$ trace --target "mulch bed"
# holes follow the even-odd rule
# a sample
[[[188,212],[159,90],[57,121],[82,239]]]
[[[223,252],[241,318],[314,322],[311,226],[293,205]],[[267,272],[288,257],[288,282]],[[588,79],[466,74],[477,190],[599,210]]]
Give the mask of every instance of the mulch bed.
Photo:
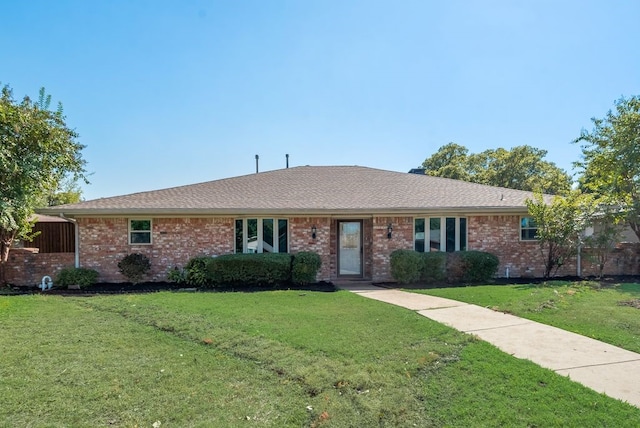
[[[78,290],[57,288],[53,288],[42,292],[38,287],[21,287],[13,286],[8,289],[6,293],[0,293],[0,295],[25,294],[44,294],[70,296],[86,296],[110,294],[131,294],[150,293],[163,291],[184,292],[252,292],[282,290],[316,291],[323,292],[333,292],[338,290],[332,282],[321,282],[304,285],[289,285],[277,287],[269,286],[239,286],[220,288],[203,288],[191,287],[187,285],[164,282],[147,282],[138,284],[126,283],[99,283],[89,287]]]

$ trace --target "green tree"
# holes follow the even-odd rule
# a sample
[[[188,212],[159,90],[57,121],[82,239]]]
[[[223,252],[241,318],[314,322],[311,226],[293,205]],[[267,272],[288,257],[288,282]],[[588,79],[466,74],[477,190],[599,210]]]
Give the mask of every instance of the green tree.
[[[591,131],[583,130],[575,142],[581,144],[583,159],[575,164],[583,169],[583,174],[580,180],[580,186],[586,191],[612,198],[615,204],[619,206],[624,214],[625,221],[640,239],[640,96],[633,96],[627,99],[622,98],[615,102],[615,110],[610,110],[604,119],[592,118],[593,127]]]
[[[465,147],[452,143],[441,147],[435,154],[425,160],[422,165],[426,170],[427,175],[437,176],[457,179],[489,185],[550,194],[567,194],[571,188],[571,179],[569,175],[553,163],[545,160],[548,151],[525,145],[513,147],[509,150],[502,148],[488,150],[475,154],[469,154]]]
[[[465,147],[452,142],[443,146],[434,154],[425,160],[422,165],[427,175],[456,179],[466,181],[471,181],[468,169],[468,149]]]
[[[80,202],[82,199],[82,191],[77,181],[71,177],[67,177],[61,181],[58,189],[47,195],[46,199],[39,204],[42,206],[54,206],[66,204],[71,204]]]
[[[605,267],[609,260],[611,254],[616,245],[620,240],[623,230],[621,212],[613,205],[606,203],[601,199],[594,210],[593,229],[593,233],[584,238],[584,244],[588,249],[586,253],[587,258],[597,265],[598,273],[598,278],[602,278]]]
[[[42,88],[35,103],[27,96],[20,102],[15,101],[10,86],[3,86],[0,95],[0,280],[4,282],[4,267],[11,247],[15,239],[29,239],[32,225],[30,221],[36,207],[58,188],[65,177],[84,178],[84,162],[80,151],[85,147],[77,142],[77,134],[66,125],[61,103],[55,112],[49,109],[51,99]]]
[[[533,199],[528,199],[526,203],[529,213],[535,222],[537,229],[536,235],[545,267],[544,278],[550,278],[567,260],[575,255],[582,241],[582,233],[590,223],[593,216],[593,207],[592,198],[588,195],[584,195],[576,190],[565,197],[555,196],[551,202],[545,201],[542,194],[536,193]]]

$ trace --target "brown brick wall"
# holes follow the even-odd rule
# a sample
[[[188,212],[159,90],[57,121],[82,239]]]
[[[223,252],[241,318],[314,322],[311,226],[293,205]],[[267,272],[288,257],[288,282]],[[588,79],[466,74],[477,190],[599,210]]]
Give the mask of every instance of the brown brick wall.
[[[520,241],[520,215],[494,215],[492,216],[474,216],[468,217],[468,249],[491,252],[497,256],[501,262],[496,276],[505,277],[507,268],[509,268],[509,277],[542,277],[544,273],[544,264],[539,245],[536,241]],[[557,275],[576,275],[576,260],[571,260],[558,270]]]
[[[131,253],[140,253],[147,256],[151,263],[151,271],[145,280],[152,281],[164,281],[169,267],[182,266],[192,257],[199,255],[218,255],[232,253],[234,249],[234,218],[152,218],[152,245],[128,245],[128,218],[79,218],[78,222],[80,230],[80,266],[95,269],[100,273],[100,281],[113,282],[122,282],[127,280],[118,271],[117,264],[123,257]]]
[[[39,253],[38,249],[30,248],[10,249],[9,257],[5,269],[6,279],[9,284],[23,286],[34,286],[40,284],[43,276],[48,275],[54,280],[62,268],[75,265],[75,253]]]
[[[413,249],[413,217],[374,217],[372,222],[373,224],[372,241],[373,245],[372,268],[372,275],[371,279],[374,281],[383,281],[392,280],[390,273],[390,254],[397,249]],[[388,226],[390,222],[393,228],[391,240],[387,237]]]
[[[621,243],[609,254],[607,263],[605,264],[604,275],[640,275],[640,243]],[[584,248],[581,256],[582,276],[594,276],[598,274],[597,262],[594,258],[589,248]]]
[[[310,251],[315,252],[320,255],[322,262],[322,266],[317,278],[320,282],[322,280],[327,281],[331,280],[332,255],[330,250],[332,238],[332,233],[331,220],[327,217],[323,218],[307,217],[294,217],[289,219],[289,233],[290,253],[294,254],[301,251]],[[316,230],[316,238],[312,239],[312,228],[315,224]]]
[[[117,263],[128,254],[136,252],[147,255],[151,261],[152,270],[146,281],[165,281],[167,270],[175,266],[183,266],[192,257],[199,255],[218,255],[232,253],[234,249],[234,218],[153,218],[152,245],[128,245],[128,218],[78,218],[80,234],[80,266],[95,269],[100,273],[99,281],[120,282],[127,280],[118,272]],[[486,251],[496,254],[501,261],[497,276],[505,276],[507,266],[511,277],[540,277],[545,272],[537,242],[520,241],[519,216],[515,215],[468,216],[468,249]],[[413,249],[413,216],[378,216],[363,220],[363,261],[364,277],[376,281],[391,280],[389,258],[395,249]],[[335,280],[337,276],[337,230],[338,220],[327,217],[291,217],[289,221],[289,252],[313,251],[320,254],[323,264],[317,280]],[[39,283],[43,275],[55,276],[62,267],[74,265],[74,253],[35,254],[31,251],[14,249],[6,269],[9,283],[23,285]],[[618,275],[640,274],[640,244],[624,244],[612,254],[604,273]],[[585,248],[582,259],[582,275],[592,275],[597,271]],[[559,270],[558,275],[576,275],[576,262],[575,257]],[[387,227],[390,222],[393,226],[392,239],[387,239]],[[311,229],[315,224],[317,231],[316,239],[311,238]]]

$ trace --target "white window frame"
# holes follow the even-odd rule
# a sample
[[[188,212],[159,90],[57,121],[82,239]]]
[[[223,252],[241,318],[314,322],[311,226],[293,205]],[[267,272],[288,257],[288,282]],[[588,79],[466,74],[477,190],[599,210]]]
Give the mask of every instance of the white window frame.
[[[128,241],[129,245],[153,245],[153,219],[149,218],[128,218]],[[132,242],[132,233],[149,233],[149,243],[144,243]],[[149,231],[143,230],[132,230],[132,221],[149,221],[150,227]]]
[[[538,226],[534,227],[531,227],[523,228],[522,221],[526,218],[533,220],[532,216],[528,216],[524,215],[526,216],[520,216],[519,223],[519,240],[523,242],[533,242],[538,241],[538,238],[531,238],[523,239],[523,230],[534,230],[538,231]]]
[[[287,223],[287,253],[289,252],[290,246],[290,236],[289,225],[290,223],[288,218],[268,217],[248,217],[244,218],[237,218],[236,220],[242,220],[243,253],[253,254],[255,252],[248,251],[248,220],[257,220],[257,242],[256,253],[264,253],[263,242],[263,220],[273,220],[273,249],[272,253],[279,253],[279,220],[285,220]],[[234,222],[234,253],[237,253],[237,245],[235,233],[236,233],[235,226],[235,221]]]
[[[428,217],[414,217],[413,222],[413,236],[414,250],[416,250],[415,245],[415,220],[420,219],[424,220],[425,229],[424,234],[424,252],[431,252],[430,241],[430,219],[436,218],[440,219],[440,252],[446,252],[446,218],[455,218],[455,247],[454,251],[460,251],[460,219],[463,218],[467,221],[467,225],[465,233],[465,241],[468,247],[468,217],[464,216],[430,216]]]

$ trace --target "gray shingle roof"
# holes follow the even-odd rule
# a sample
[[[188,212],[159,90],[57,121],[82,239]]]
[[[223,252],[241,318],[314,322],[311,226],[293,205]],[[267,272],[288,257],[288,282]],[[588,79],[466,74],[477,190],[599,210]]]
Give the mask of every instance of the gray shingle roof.
[[[291,214],[366,213],[394,213],[427,211],[486,211],[497,212],[526,211],[525,200],[532,197],[531,192],[495,187],[449,179],[413,174],[388,171],[358,166],[300,166],[178,187],[93,200],[39,210],[43,213],[72,215],[127,214],[212,214],[287,213]]]

